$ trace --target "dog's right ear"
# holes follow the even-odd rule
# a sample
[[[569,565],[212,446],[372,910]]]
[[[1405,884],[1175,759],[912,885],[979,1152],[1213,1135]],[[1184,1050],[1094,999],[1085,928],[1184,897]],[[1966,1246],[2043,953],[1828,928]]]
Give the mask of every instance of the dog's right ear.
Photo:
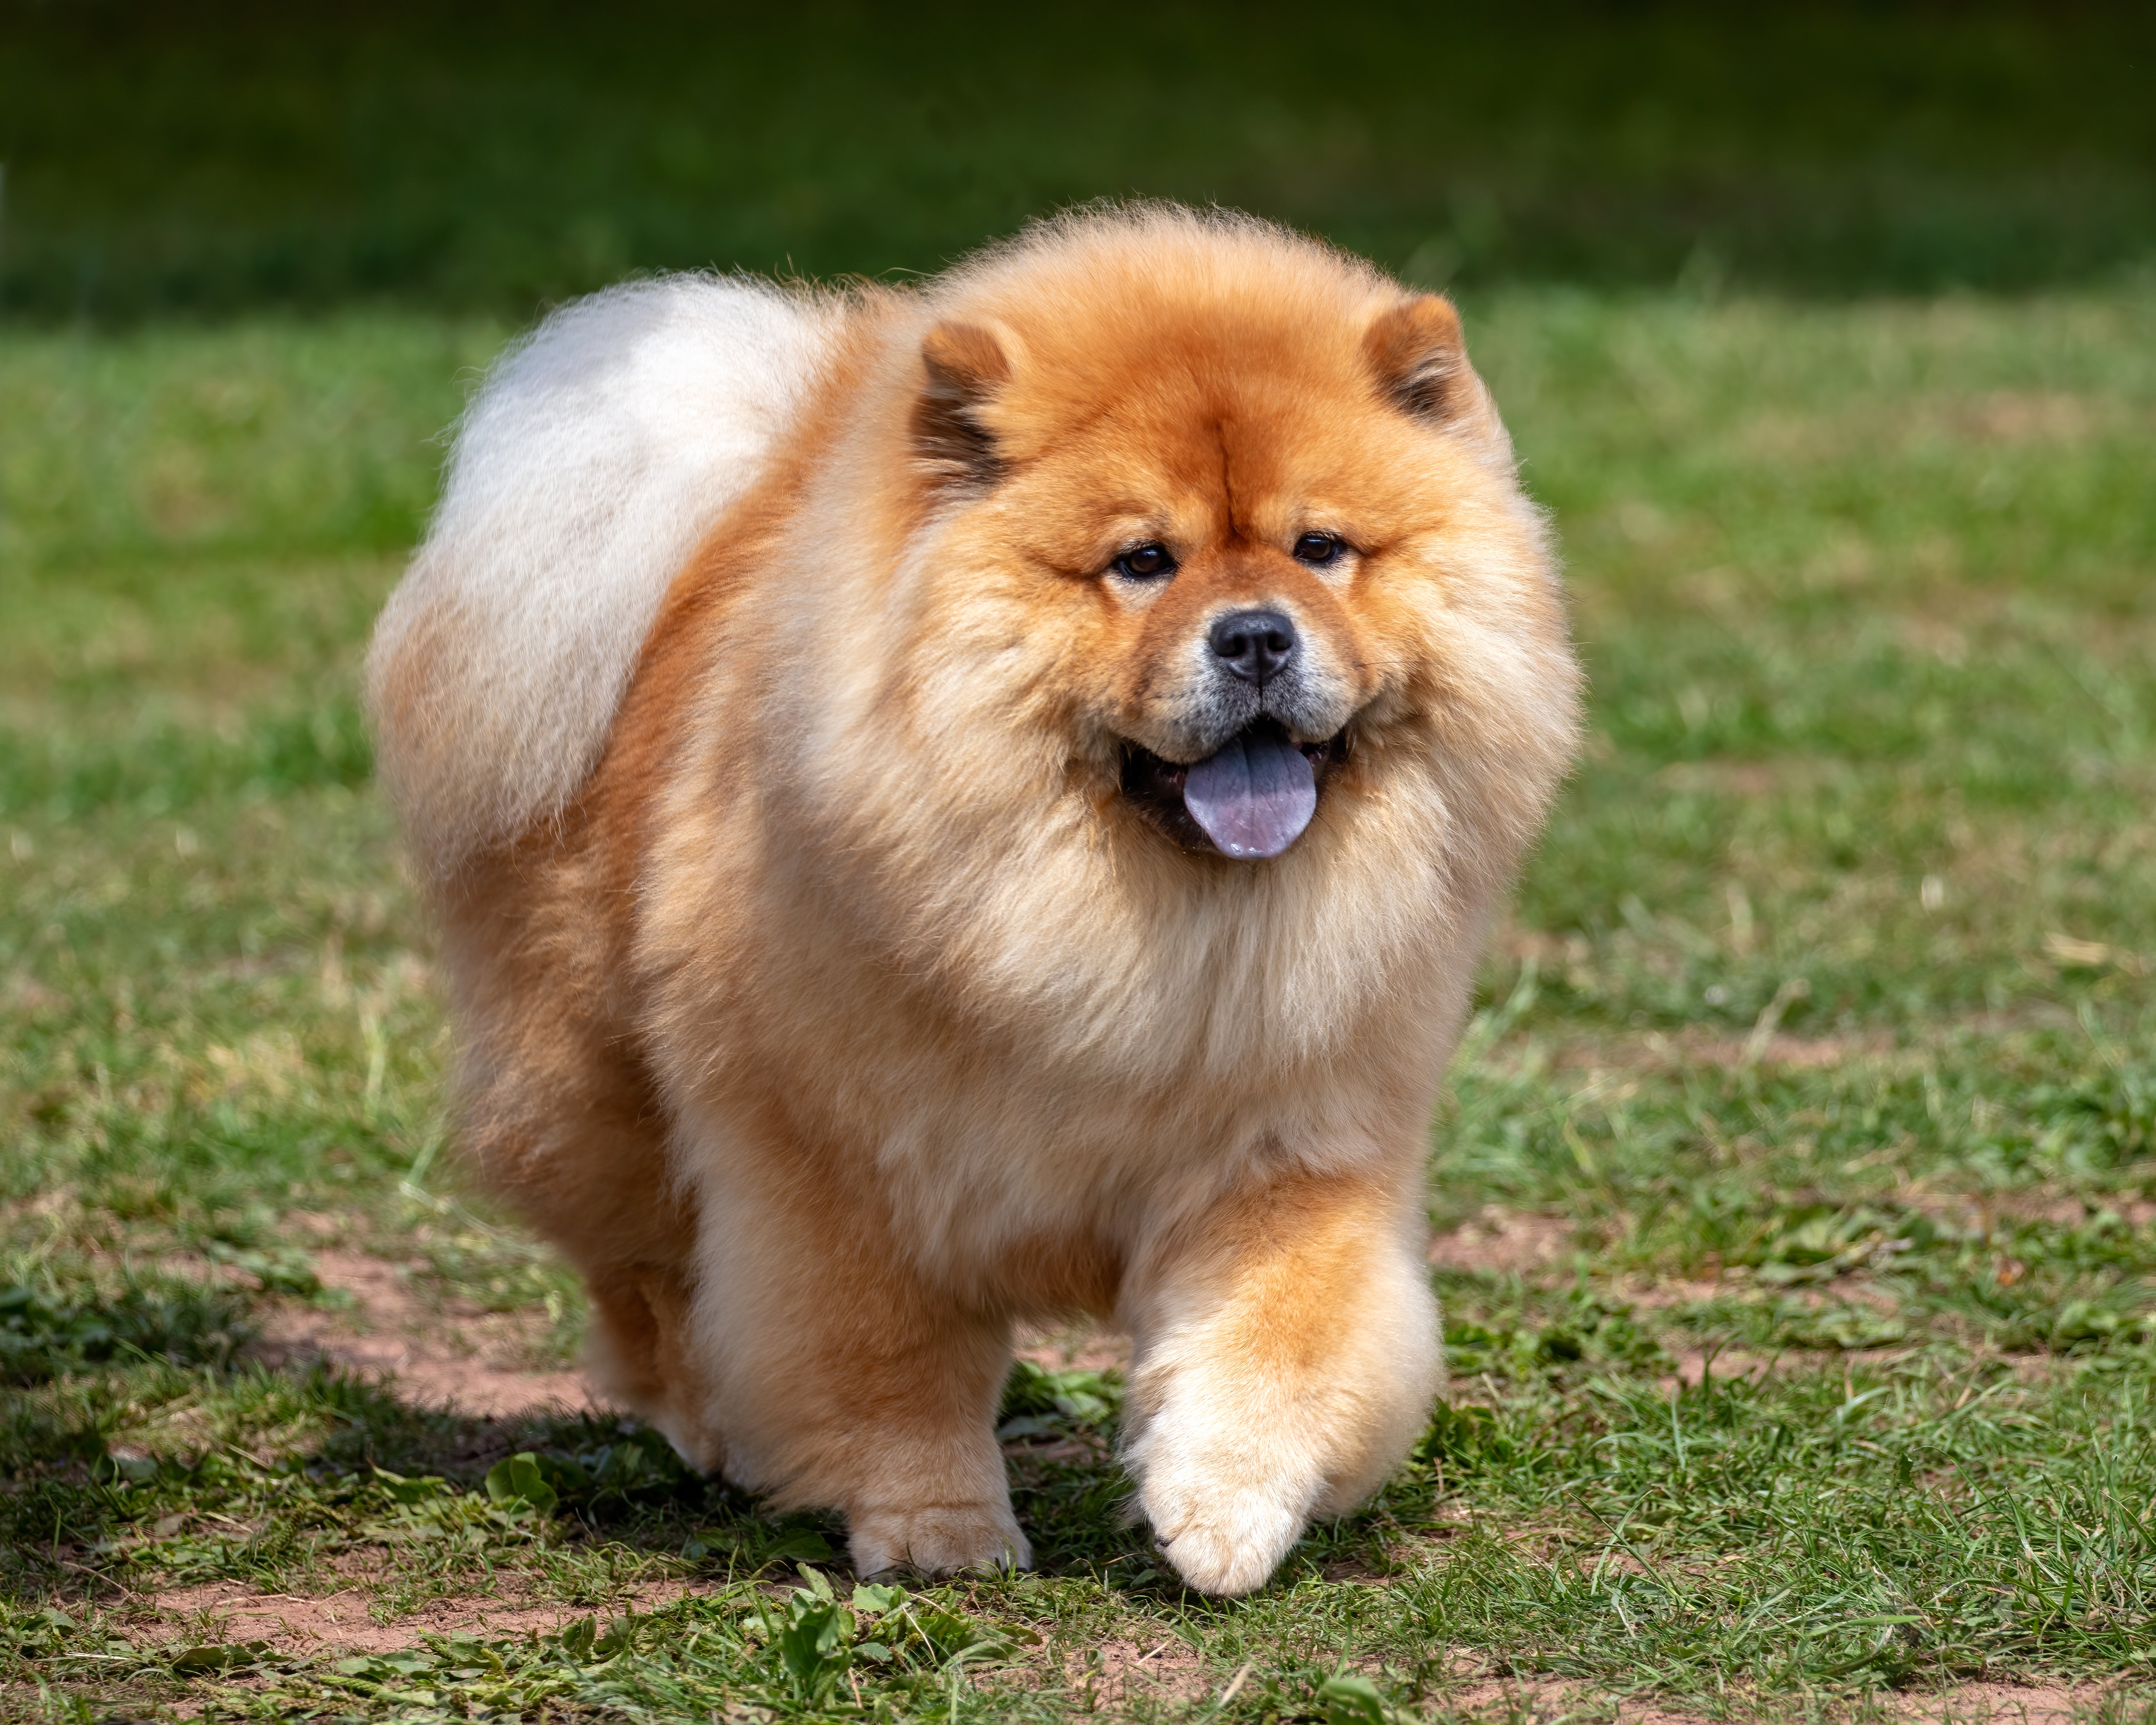
[[[1003,468],[993,434],[978,413],[1009,380],[1012,367],[1004,346],[994,332],[978,324],[945,322],[932,327],[923,341],[921,353],[927,378],[914,409],[911,429],[916,453],[939,483],[983,487],[998,479]]]
[[[1450,300],[1440,295],[1425,294],[1401,300],[1378,316],[1364,334],[1364,355],[1383,394],[1401,411],[1434,424],[1442,424],[1460,416],[1472,403],[1476,392],[1468,366],[1459,316]]]

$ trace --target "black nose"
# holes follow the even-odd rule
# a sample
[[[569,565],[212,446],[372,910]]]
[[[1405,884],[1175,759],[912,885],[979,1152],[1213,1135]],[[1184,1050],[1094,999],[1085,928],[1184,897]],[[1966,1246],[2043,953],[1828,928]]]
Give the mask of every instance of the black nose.
[[[1300,644],[1291,620],[1280,612],[1266,609],[1247,609],[1224,614],[1212,624],[1208,637],[1211,650],[1233,674],[1243,680],[1260,684],[1279,674],[1293,660]]]

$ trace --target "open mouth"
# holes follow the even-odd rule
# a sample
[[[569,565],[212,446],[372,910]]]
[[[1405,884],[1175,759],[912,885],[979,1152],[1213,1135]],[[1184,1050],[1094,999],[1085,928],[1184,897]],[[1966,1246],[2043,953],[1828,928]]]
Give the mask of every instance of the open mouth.
[[[1239,732],[1214,754],[1188,765],[1169,762],[1135,743],[1127,743],[1121,783],[1123,795],[1183,848],[1248,860],[1276,856],[1288,849],[1308,827],[1323,782],[1347,755],[1345,731],[1324,742],[1298,744],[1275,721],[1261,719]]]

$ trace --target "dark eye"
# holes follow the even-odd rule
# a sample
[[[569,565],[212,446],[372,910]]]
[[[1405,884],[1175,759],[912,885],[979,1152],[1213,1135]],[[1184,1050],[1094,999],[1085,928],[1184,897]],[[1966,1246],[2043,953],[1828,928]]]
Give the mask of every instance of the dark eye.
[[[1343,542],[1335,535],[1319,531],[1302,534],[1295,543],[1292,554],[1296,559],[1307,564],[1322,566],[1333,562],[1343,547]]]
[[[1163,546],[1150,542],[1126,552],[1116,558],[1111,567],[1116,572],[1132,579],[1156,579],[1172,574],[1177,567],[1173,558]]]

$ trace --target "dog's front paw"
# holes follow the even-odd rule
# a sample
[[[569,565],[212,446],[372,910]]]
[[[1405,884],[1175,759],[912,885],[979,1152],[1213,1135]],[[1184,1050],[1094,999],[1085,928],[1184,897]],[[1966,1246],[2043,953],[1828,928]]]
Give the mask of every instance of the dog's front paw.
[[[1291,1493],[1279,1486],[1199,1479],[1178,1482],[1149,1482],[1140,1500],[1162,1552],[1191,1588],[1212,1595],[1240,1595],[1265,1584],[1300,1534],[1306,1519],[1305,1493]]]
[[[850,1548],[855,1570],[863,1577],[907,1570],[932,1579],[966,1571],[1030,1568],[1032,1560],[1029,1545],[1008,1505],[983,1502],[864,1511],[850,1517]]]

